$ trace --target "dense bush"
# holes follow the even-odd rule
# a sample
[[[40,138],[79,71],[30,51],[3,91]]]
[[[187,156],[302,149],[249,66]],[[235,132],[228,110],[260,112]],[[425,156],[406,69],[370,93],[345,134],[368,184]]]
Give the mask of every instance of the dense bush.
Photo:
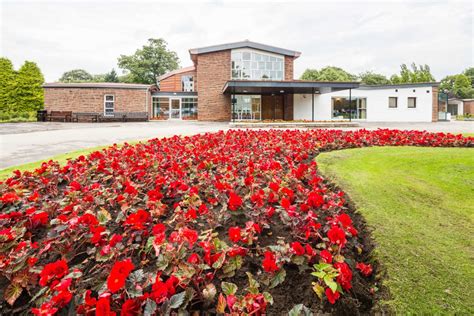
[[[135,145],[115,146],[70,161],[63,167],[51,160],[32,172],[17,172],[0,185],[0,270],[5,302],[0,303],[1,313],[8,314],[32,312],[37,315],[52,315],[59,311],[87,315],[106,315],[121,311],[121,315],[160,314],[181,310],[217,313],[282,314],[291,308],[290,304],[304,303],[313,310],[325,312],[351,304],[354,314],[377,290],[374,266],[368,262],[369,255],[363,239],[364,234],[353,213],[349,211],[344,193],[330,185],[319,175],[315,158],[319,151],[368,146],[474,146],[474,139],[440,133],[383,130],[346,132],[332,130],[294,131],[234,131],[153,140]],[[312,293],[310,300],[300,297],[299,293]],[[364,284],[363,290],[354,290]]]
[[[9,59],[0,56],[0,114],[5,116],[7,113],[10,118],[20,118],[20,120],[26,120],[30,116],[23,113],[36,112],[44,107],[44,94],[42,86],[44,82],[44,78],[38,66],[33,62],[27,61],[22,65],[18,71],[14,70],[13,65]],[[4,121],[8,121],[12,119],[4,119]]]

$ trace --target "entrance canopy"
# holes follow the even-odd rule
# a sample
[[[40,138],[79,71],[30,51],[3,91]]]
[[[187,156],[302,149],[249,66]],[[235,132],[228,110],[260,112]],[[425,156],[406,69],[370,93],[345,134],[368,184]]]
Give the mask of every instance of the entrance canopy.
[[[223,89],[223,94],[302,94],[325,93],[341,90],[353,89],[359,87],[359,82],[337,82],[315,81],[292,80],[290,81],[262,81],[240,80],[231,80],[226,82]]]

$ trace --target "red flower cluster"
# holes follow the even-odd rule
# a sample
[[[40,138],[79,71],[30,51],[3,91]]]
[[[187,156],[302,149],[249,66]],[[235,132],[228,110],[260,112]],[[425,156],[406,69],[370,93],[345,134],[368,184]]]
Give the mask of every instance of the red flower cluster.
[[[120,289],[124,287],[126,280],[130,273],[134,268],[134,266],[130,259],[122,261],[119,261],[114,264],[107,280],[107,286],[111,293],[117,293]]]
[[[53,288],[68,272],[68,266],[66,260],[59,260],[52,263],[46,264],[40,274],[40,278],[39,283],[41,286],[45,286],[49,284]]]
[[[279,270],[279,268],[276,263],[276,257],[274,253],[270,251],[266,251],[264,254],[264,259],[262,263],[262,268],[263,266],[264,271],[269,272],[275,272]]]
[[[358,263],[356,265],[356,269],[358,269],[366,277],[371,275],[373,270],[371,265],[370,264]]]

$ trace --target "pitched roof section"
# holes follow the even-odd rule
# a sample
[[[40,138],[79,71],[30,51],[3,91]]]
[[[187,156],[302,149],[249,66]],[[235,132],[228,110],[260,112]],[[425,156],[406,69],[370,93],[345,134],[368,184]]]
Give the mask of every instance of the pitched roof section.
[[[107,83],[103,82],[97,83],[92,82],[80,83],[64,83],[57,82],[53,83],[45,83],[42,88],[108,88],[131,89],[148,89],[154,85],[142,84],[119,83]]]
[[[301,52],[286,49],[268,45],[254,42],[247,40],[242,41],[238,42],[223,44],[210,46],[198,48],[190,49],[189,52],[191,55],[195,55],[226,50],[242,48],[251,48],[255,49],[293,57],[298,58],[301,54]]]
[[[173,75],[193,71],[195,70],[195,67],[193,66],[188,66],[190,67],[186,67],[175,70],[164,74],[156,79],[159,81],[163,80]]]

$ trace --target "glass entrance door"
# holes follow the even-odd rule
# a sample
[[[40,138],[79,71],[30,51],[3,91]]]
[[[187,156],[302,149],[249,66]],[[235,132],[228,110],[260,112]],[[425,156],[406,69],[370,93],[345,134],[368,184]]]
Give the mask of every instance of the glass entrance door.
[[[170,102],[170,119],[181,119],[181,103],[180,99],[171,99]]]

